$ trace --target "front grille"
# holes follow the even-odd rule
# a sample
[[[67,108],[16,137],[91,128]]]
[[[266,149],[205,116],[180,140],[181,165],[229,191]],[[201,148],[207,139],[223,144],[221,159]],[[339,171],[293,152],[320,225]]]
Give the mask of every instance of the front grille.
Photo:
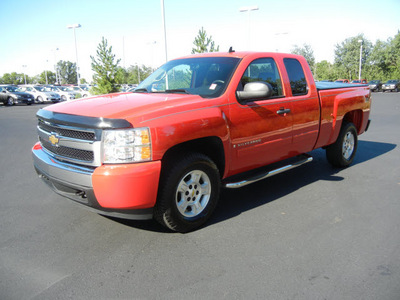
[[[95,133],[93,132],[81,131],[77,130],[67,129],[51,125],[52,124],[44,123],[43,121],[39,120],[39,122],[38,127],[41,129],[50,133],[54,132],[61,136],[84,140],[93,141],[95,140]]]
[[[97,166],[101,165],[100,152],[100,138],[101,134],[100,130],[84,128],[80,128],[58,124],[46,121],[39,118],[38,127],[39,140],[44,150],[59,160],[81,165],[90,166]]]
[[[40,137],[39,136],[39,140],[44,148],[53,153],[57,155],[65,157],[79,160],[84,161],[91,162],[94,160],[94,156],[93,151],[84,150],[71,148],[70,147],[60,146],[54,146],[48,141]]]

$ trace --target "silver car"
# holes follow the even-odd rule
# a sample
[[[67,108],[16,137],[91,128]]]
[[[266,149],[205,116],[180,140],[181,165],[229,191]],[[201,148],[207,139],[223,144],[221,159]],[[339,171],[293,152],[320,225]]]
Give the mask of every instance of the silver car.
[[[68,88],[64,86],[53,86],[49,87],[46,87],[46,90],[51,91],[52,91],[59,94],[61,98],[61,101],[73,100],[76,99],[76,92],[68,90]]]
[[[398,80],[388,80],[386,83],[382,84],[382,92],[389,91],[391,91],[398,92],[400,88],[400,81]]]
[[[61,99],[60,95],[58,93],[51,91],[46,91],[46,88],[42,86],[38,86],[34,85],[36,86],[27,86],[21,87],[22,90],[28,93],[29,93],[35,97],[35,101],[38,103],[51,102],[55,103],[60,101]]]

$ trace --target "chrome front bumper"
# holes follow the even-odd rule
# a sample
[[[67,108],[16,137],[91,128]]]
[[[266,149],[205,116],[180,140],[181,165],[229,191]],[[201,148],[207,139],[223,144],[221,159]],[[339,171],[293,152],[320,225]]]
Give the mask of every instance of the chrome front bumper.
[[[93,189],[92,180],[92,175],[95,168],[82,167],[65,163],[62,162],[52,157],[41,149],[33,149],[32,152],[35,170],[41,179],[55,192],[60,195],[82,204],[87,208],[102,215],[126,219],[143,220],[151,219],[153,216],[153,209],[109,209],[101,207],[97,200]]]

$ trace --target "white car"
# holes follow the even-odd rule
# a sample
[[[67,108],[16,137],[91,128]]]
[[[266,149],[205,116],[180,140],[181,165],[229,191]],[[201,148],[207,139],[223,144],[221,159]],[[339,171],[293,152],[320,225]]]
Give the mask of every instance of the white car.
[[[60,95],[58,93],[51,91],[46,91],[46,88],[42,86],[25,86],[20,88],[22,89],[22,90],[34,96],[35,98],[36,103],[52,102],[55,103],[60,101],[61,99]]]
[[[87,97],[92,96],[90,92],[89,93],[89,88],[86,86],[72,86],[74,87],[69,87],[69,89],[81,94],[82,97]]]
[[[58,93],[61,97],[61,101],[73,100],[76,99],[76,94],[78,94],[74,91],[72,91],[68,90],[68,87],[62,86],[49,86],[51,87],[46,87],[46,90],[52,91]]]

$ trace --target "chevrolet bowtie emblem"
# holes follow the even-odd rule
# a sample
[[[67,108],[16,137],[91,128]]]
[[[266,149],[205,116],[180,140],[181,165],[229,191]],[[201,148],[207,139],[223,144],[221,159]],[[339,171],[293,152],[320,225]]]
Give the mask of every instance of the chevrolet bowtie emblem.
[[[53,146],[58,146],[59,140],[59,139],[56,134],[52,133],[54,134],[52,134],[49,136],[49,140]]]

